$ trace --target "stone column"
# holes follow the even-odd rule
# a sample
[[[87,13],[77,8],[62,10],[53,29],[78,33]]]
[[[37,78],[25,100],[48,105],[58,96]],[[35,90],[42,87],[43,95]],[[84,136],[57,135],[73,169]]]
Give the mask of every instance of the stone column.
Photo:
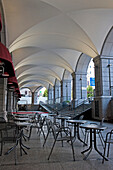
[[[37,92],[34,92],[34,103],[37,104]]]
[[[48,98],[49,104],[53,104],[53,87],[51,86],[49,86],[48,91]]]
[[[55,84],[53,87],[53,103],[54,105],[56,101],[55,98]]]
[[[17,112],[17,93],[16,95],[14,91],[13,96],[13,112]]]
[[[71,101],[71,80],[63,80],[63,101]]]
[[[8,89],[7,94],[7,115],[8,121],[10,119],[13,111],[13,99],[14,101],[13,96],[13,90]]]
[[[60,102],[63,102],[63,81],[61,81],[60,84],[61,84],[60,87],[60,95],[61,99],[60,97]]]
[[[111,97],[113,96],[112,92],[113,82],[112,76],[113,78],[113,59],[112,57],[100,56],[96,56],[98,57],[94,58],[95,70],[95,96],[94,101],[92,105],[92,116],[93,118],[101,120],[104,116],[105,119],[113,119],[113,113],[111,111]]]
[[[32,92],[32,105],[34,105],[34,92]]]
[[[60,103],[60,86],[59,85],[55,85],[55,102]]]
[[[0,78],[0,117],[6,118],[5,119],[7,122],[7,113],[6,109],[7,97],[7,78]]]
[[[13,91],[12,90],[8,90],[8,106],[7,110],[8,114],[12,114],[13,108]]]
[[[81,72],[82,73],[78,72],[74,72],[73,74],[72,72],[73,83],[72,88],[73,88],[72,92],[73,90],[73,104],[74,106],[72,107],[75,107],[81,102],[86,99],[87,99],[87,75],[86,74]]]

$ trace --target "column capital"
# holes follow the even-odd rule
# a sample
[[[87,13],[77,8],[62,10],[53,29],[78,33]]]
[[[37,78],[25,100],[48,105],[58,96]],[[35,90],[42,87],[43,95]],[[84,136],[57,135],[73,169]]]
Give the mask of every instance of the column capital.
[[[75,76],[75,72],[74,72],[71,74],[73,79]]]

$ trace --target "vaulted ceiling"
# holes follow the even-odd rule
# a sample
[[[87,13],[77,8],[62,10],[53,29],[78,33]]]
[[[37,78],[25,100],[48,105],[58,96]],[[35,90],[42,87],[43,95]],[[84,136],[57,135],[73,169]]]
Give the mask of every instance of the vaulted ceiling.
[[[79,57],[82,53],[89,56],[93,58],[100,55],[103,43],[109,31],[113,25],[113,0],[2,0],[5,22],[7,33],[7,46],[13,57],[13,61],[17,78],[18,79],[19,87],[28,87],[34,89],[39,86],[43,86],[47,88],[49,84],[54,85],[56,77],[61,82],[64,70],[67,70],[70,74],[74,72]],[[86,60],[86,57],[82,57],[82,59]]]

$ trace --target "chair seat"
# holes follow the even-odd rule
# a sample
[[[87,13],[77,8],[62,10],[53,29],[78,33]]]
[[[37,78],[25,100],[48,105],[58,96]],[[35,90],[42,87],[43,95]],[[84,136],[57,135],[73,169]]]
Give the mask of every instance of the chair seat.
[[[1,141],[10,142],[16,142],[17,138],[13,137],[3,137]]]
[[[108,143],[112,143],[113,145],[113,139],[108,139],[108,140],[104,142]]]

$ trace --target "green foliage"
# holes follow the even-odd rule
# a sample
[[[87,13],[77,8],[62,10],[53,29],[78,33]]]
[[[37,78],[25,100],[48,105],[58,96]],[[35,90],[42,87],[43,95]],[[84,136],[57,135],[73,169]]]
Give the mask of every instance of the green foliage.
[[[94,91],[92,87],[93,86],[88,86],[87,89],[87,98],[95,96],[94,95]]]
[[[48,97],[48,91],[47,88],[44,92],[43,97]]]

